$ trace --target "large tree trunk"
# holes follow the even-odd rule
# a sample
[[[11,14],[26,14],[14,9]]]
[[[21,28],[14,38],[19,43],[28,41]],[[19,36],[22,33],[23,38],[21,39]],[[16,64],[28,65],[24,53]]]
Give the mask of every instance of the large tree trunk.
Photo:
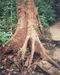
[[[31,43],[29,44],[31,48],[31,54],[29,55],[31,55],[29,60],[28,61],[29,65],[31,65],[33,57],[35,52],[39,53],[42,57],[43,59],[46,58],[46,60],[47,60],[52,63],[58,67],[60,66],[56,65],[58,64],[54,62],[50,57],[49,55],[48,57],[47,51],[41,42],[39,38],[39,34],[38,36],[39,30],[38,32],[39,25],[41,28],[41,22],[40,24],[37,18],[37,14],[38,15],[36,11],[36,6],[35,8],[34,0],[17,0],[16,4],[17,2],[17,15],[18,21],[16,30],[13,36],[11,37],[10,42],[8,49],[9,50],[10,49],[15,50],[20,49],[18,52],[17,56],[20,56],[21,51],[22,53],[22,59],[24,59],[25,55],[26,51],[27,53],[27,47],[30,39]]]
[[[27,22],[26,9],[24,4],[24,0],[18,0],[16,1],[17,5],[17,20],[18,18],[17,26],[16,30],[14,34],[11,38],[10,40],[9,49],[11,49],[15,50],[22,47],[26,37],[27,33]]]

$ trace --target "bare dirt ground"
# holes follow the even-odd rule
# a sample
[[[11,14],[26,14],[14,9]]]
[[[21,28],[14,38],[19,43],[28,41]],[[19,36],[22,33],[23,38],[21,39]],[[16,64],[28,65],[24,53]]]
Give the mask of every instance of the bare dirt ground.
[[[60,21],[56,23],[51,26],[50,25],[49,31],[51,34],[51,39],[54,40],[59,41],[60,43]],[[54,58],[58,58],[60,61],[60,48],[57,47],[56,47],[54,51],[54,55],[53,56]],[[60,45],[58,46],[60,47]]]
[[[50,26],[49,30],[51,34],[51,36],[53,40],[57,40],[60,41],[60,21],[54,24],[55,25]]]
[[[60,21],[54,24],[55,25],[50,26],[49,31],[51,34],[51,36],[52,40],[59,41],[60,43]],[[50,51],[52,55],[53,58],[58,60],[59,64],[60,62],[60,45],[59,43],[59,47],[56,47]],[[54,75],[60,75],[60,70],[59,73],[55,73]]]

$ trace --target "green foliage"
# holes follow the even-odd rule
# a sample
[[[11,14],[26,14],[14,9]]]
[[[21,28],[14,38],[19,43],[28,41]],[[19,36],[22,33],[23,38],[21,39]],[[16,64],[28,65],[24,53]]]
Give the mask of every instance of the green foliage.
[[[0,0],[0,43],[6,43],[8,41],[11,36],[12,31],[16,24],[16,20],[17,22],[16,17],[16,0]]]
[[[36,4],[37,2],[36,6],[37,4],[39,15],[39,17],[44,27],[48,27],[49,25],[49,23],[53,22],[55,20],[55,16],[53,8],[53,6],[52,6],[54,1],[52,0],[53,1],[49,0],[37,0]]]
[[[11,33],[9,32],[0,32],[0,43],[6,43],[9,39],[11,37]]]
[[[14,27],[16,23],[16,1],[14,0],[0,0],[0,5],[1,3],[0,8],[0,31],[5,31],[6,32],[10,30],[12,26],[13,27]]]
[[[47,19],[44,15],[40,15],[39,17],[44,27],[48,27],[49,23]]]

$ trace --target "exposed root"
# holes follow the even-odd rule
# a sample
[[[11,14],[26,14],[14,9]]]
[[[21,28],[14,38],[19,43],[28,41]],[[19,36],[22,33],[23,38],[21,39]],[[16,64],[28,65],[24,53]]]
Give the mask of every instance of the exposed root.
[[[27,36],[24,43],[22,48],[18,51],[18,55],[19,57],[22,51],[22,59],[24,59],[26,51],[27,51],[27,45],[29,38],[29,36]]]
[[[34,33],[30,33],[31,32],[29,31],[28,31],[29,33],[28,34],[31,36],[27,36],[23,45],[23,46],[19,52],[18,50],[18,55],[19,55],[21,50],[22,54],[22,59],[24,59],[27,49],[28,41],[29,39],[33,40],[31,42],[32,45],[31,50],[31,54],[29,59],[28,60],[29,67],[31,65],[34,55],[35,52],[39,52],[35,49],[35,43],[37,42],[39,45],[39,51],[42,58],[43,59],[47,60],[48,61],[58,68],[60,69],[59,65],[48,55],[46,50],[42,44],[37,34],[36,30],[32,27],[31,31],[33,32]],[[29,26],[29,30],[30,30],[30,28]],[[32,30],[33,30],[34,31],[32,31]]]

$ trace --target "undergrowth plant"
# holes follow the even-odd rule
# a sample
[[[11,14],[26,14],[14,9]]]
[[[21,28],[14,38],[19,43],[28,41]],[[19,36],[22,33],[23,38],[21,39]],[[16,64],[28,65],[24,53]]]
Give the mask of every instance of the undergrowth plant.
[[[37,0],[36,4],[38,8],[39,16],[40,19],[44,27],[48,27],[50,25],[48,24],[52,22],[55,21],[55,12],[53,8],[54,0],[50,1],[52,0]]]
[[[9,32],[0,32],[0,43],[4,44],[5,43],[9,40],[12,34]]]

